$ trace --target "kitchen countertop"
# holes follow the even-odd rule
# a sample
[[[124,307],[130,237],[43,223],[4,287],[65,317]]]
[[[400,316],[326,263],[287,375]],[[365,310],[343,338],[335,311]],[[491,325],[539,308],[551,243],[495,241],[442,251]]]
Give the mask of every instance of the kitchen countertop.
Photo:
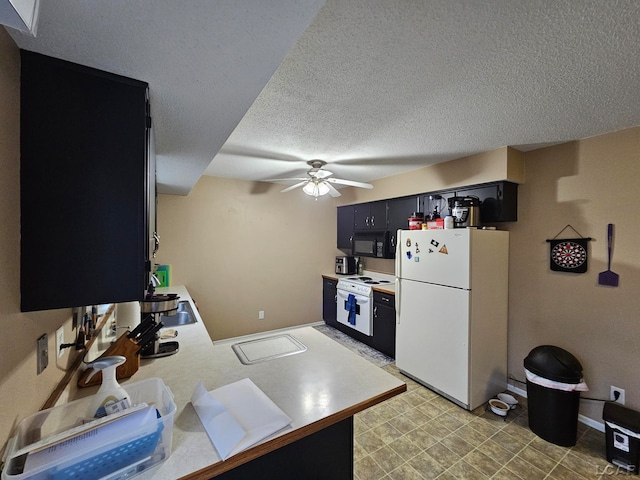
[[[363,276],[369,276],[375,278],[379,278],[391,281],[388,284],[372,285],[372,290],[394,295],[395,293],[395,276],[393,275],[377,272],[364,270]],[[321,275],[325,278],[332,279],[337,281],[341,278],[347,278],[351,277],[358,276],[357,274],[345,275],[341,275],[334,273],[328,273]]]
[[[234,339],[213,344],[195,307],[196,324],[174,327],[178,330],[179,352],[172,356],[141,361],[141,367],[133,377],[120,383],[124,385],[151,377],[160,377],[173,393],[177,409],[174,419],[172,454],[166,461],[137,477],[141,479],[176,479],[180,478],[207,479],[352,416],[356,413],[405,391],[407,385],[311,327],[292,328],[286,331],[308,347],[305,352],[251,365],[242,365],[230,346],[245,339]],[[190,402],[196,384],[201,380],[208,391],[244,378],[249,378],[281,408],[293,421],[290,427],[275,436],[224,461],[219,457]],[[185,287],[176,286],[158,290],[158,293],[172,292],[193,303]],[[279,331],[252,336],[256,338],[283,334]]]

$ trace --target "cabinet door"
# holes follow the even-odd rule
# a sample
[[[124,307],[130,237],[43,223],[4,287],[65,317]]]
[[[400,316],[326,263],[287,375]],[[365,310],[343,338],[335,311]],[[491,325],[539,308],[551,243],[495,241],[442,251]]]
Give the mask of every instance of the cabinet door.
[[[480,221],[483,223],[517,221],[517,184],[505,181],[462,189],[456,191],[456,196],[475,196],[479,198],[481,202],[480,211]]]
[[[366,203],[354,205],[354,231],[358,231],[367,230],[370,228],[370,204]]]
[[[370,229],[375,230],[387,230],[387,201],[378,201],[370,203]]]
[[[374,310],[373,343],[374,348],[395,359],[396,324],[395,311],[395,296],[388,294],[374,291]]]
[[[390,237],[390,246],[395,253],[397,229],[408,229],[408,217],[414,212],[418,211],[418,197],[403,197],[392,199],[387,201],[387,220]]]
[[[335,280],[323,278],[323,318],[328,325],[335,326],[338,324],[337,319],[336,289],[337,283]]]
[[[28,311],[139,300],[143,297],[147,279],[147,169],[147,84],[22,50],[21,55],[21,310]]]
[[[354,230],[354,206],[352,205],[343,206],[337,207],[337,248],[348,254],[352,254],[352,242]]]
[[[386,215],[387,206],[386,201],[376,201],[378,202],[373,202],[354,205],[354,231],[373,230],[384,230],[387,228]]]

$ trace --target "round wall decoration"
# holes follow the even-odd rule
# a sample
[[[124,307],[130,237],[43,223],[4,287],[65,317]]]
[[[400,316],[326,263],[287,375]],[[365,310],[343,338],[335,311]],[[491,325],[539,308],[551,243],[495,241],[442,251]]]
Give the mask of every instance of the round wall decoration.
[[[550,270],[555,271],[574,273],[586,273],[588,265],[588,254],[587,250],[588,242],[592,238],[582,238],[560,239],[555,238],[546,240],[550,243]],[[579,234],[572,226],[568,225],[565,228],[569,227]],[[563,229],[556,237],[565,230]]]
[[[587,271],[587,257],[586,240],[582,239],[568,239],[566,240],[555,240],[551,242],[550,265],[551,269],[555,271],[561,271],[577,273],[583,273]]]

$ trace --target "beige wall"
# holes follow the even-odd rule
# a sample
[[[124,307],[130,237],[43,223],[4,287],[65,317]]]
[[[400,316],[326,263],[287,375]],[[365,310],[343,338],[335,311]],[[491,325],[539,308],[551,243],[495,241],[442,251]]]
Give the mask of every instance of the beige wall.
[[[522,361],[531,349],[542,344],[557,345],[573,353],[583,365],[585,379],[592,390],[584,396],[608,398],[610,384],[626,389],[626,406],[640,410],[640,377],[637,372],[640,364],[640,256],[637,248],[640,235],[640,223],[634,207],[637,202],[640,176],[640,127],[526,153],[527,182],[519,188],[519,221],[511,226],[509,353],[509,371],[522,380],[524,376]],[[589,245],[588,272],[584,274],[553,273],[549,268],[549,246],[545,239],[552,238],[569,223],[583,236],[595,239]],[[598,285],[598,273],[607,269],[607,223],[614,223],[614,244],[612,270],[620,275],[620,285],[616,288]],[[601,421],[601,402],[581,401],[581,412],[587,416]],[[558,238],[571,238],[570,229]]]
[[[19,258],[20,253],[19,150],[19,51],[4,29],[0,27],[0,170],[0,225],[0,302],[0,322],[4,329],[4,334],[0,336],[0,403],[2,410],[0,417],[0,451],[8,439],[13,426],[22,418],[37,411],[48,397],[62,377],[69,362],[69,352],[58,360],[55,354],[55,330],[65,322],[67,341],[72,341],[70,309],[20,314]],[[49,367],[41,374],[36,376],[36,339],[45,333],[49,334]],[[42,248],[46,248],[45,240]]]
[[[196,300],[211,337],[219,339],[320,321],[322,317],[320,292],[322,287],[321,273],[331,271],[336,249],[335,203],[331,197],[323,197],[317,201],[298,190],[287,194],[279,193],[283,186],[203,176],[188,196],[159,195],[158,224],[161,243],[156,262],[172,264],[172,284],[184,284]],[[263,320],[258,319],[259,310],[266,312]]]

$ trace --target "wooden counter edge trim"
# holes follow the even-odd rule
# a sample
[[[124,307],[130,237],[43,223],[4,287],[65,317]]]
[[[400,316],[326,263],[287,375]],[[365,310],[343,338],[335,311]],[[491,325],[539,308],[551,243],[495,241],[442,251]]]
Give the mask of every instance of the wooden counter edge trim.
[[[102,316],[102,318],[98,324],[91,339],[85,344],[85,348],[75,358],[54,390],[42,406],[40,410],[44,410],[54,406],[73,377],[78,370],[86,353],[98,336],[115,309],[115,304],[111,304],[107,311]]]
[[[407,385],[403,384],[360,403],[283,435],[277,437],[271,440],[248,449],[228,459],[209,466],[181,477],[180,480],[208,480],[212,478],[278,449],[303,438],[350,417],[366,409],[391,398],[407,390]]]

